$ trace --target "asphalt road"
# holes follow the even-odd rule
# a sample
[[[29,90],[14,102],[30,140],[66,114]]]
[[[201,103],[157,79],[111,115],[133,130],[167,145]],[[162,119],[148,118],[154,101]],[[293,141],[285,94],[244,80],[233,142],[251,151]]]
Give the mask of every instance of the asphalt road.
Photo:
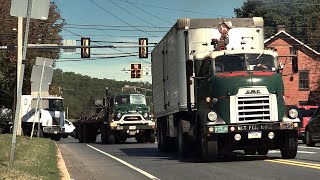
[[[303,144],[299,144],[298,154],[295,160],[282,160],[279,151],[270,151],[267,156],[250,156],[240,155],[230,158],[223,158],[218,162],[213,162],[207,163],[201,162],[195,157],[181,159],[175,154],[160,153],[157,148],[157,144],[149,144],[151,143],[140,144],[136,143],[134,139],[129,139],[129,143],[110,145],[80,143],[75,139],[70,137],[65,139],[60,140],[58,144],[70,175],[72,179],[78,180],[97,179],[116,179],[135,180],[152,179],[175,180],[218,179],[216,180],[231,179],[243,179],[245,180],[252,179],[256,180],[261,179],[288,179],[292,180],[301,179],[305,180],[320,179],[320,144],[316,144],[316,147],[307,147]]]

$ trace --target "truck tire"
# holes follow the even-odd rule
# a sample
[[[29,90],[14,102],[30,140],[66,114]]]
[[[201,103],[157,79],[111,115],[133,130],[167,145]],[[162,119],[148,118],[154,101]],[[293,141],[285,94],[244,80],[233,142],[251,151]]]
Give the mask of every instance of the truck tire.
[[[103,144],[107,144],[108,143],[107,130],[105,126],[104,125],[100,125],[100,129],[101,139],[101,143]]]
[[[258,148],[257,151],[258,155],[267,155],[269,150],[268,148]]]
[[[90,143],[90,126],[88,125],[84,125],[83,130],[83,134],[84,142],[86,143]]]
[[[78,137],[79,143],[84,143],[84,136],[83,129],[83,125],[78,125]]]
[[[53,140],[58,141],[61,139],[61,136],[55,136],[54,135]]]
[[[298,140],[297,133],[293,131],[286,131],[288,132],[284,132],[283,145],[280,149],[281,153],[283,159],[292,159],[296,157],[298,146]]]
[[[156,136],[154,131],[152,131],[151,133],[150,131],[149,138],[149,142],[151,143],[155,143]]]
[[[309,129],[306,129],[305,136],[305,144],[310,147],[314,147],[315,145],[315,144],[312,139],[311,133],[310,133]]]
[[[137,142],[140,143],[145,143],[147,138],[146,139],[146,135],[142,134],[137,134],[136,137]]]
[[[181,120],[179,120],[178,125],[178,133],[177,142],[178,148],[177,146],[179,156],[183,156],[182,157],[186,155],[187,154],[189,149],[188,134],[183,132],[183,121]]]
[[[2,134],[2,128],[0,126],[0,134]]]
[[[245,155],[255,155],[257,151],[257,149],[245,149],[244,151]]]
[[[213,138],[209,140],[206,135],[203,128],[202,127],[201,136],[201,158],[205,161],[215,161],[217,160],[219,155],[218,142],[216,137]]]
[[[157,129],[157,133],[158,149],[162,152],[168,152],[170,151],[169,144],[169,137],[166,136],[166,120],[161,121],[163,120],[158,119],[157,122],[158,122]]]
[[[116,139],[115,141],[115,135],[111,134],[107,136],[108,144],[115,144]]]

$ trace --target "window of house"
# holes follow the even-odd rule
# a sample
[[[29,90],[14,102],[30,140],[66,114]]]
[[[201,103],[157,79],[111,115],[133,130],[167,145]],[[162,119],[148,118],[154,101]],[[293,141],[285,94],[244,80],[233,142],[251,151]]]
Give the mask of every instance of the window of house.
[[[292,56],[297,56],[297,49],[294,47],[289,47],[290,53],[290,57],[291,55],[289,62],[289,64],[292,64]]]
[[[309,71],[299,71],[299,90],[309,90]]]

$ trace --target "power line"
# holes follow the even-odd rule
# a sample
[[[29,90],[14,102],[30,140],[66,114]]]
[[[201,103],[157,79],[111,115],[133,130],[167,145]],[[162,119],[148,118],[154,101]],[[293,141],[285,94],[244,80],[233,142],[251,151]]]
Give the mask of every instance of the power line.
[[[134,14],[127,10],[122,7],[113,1],[111,0],[108,1],[110,2],[123,10],[133,16],[141,20],[142,21],[146,22],[146,23],[151,25],[155,27],[159,27],[158,26],[143,19]]]
[[[133,38],[137,38],[142,36],[136,35],[122,35],[124,36],[119,35],[118,36],[114,36],[112,37],[127,38],[131,38],[129,37]],[[99,34],[87,34],[82,36],[89,37],[104,37],[109,35]],[[63,34],[60,36],[75,36],[77,35],[73,35]],[[152,36],[155,38],[164,37],[162,36]]]
[[[188,10],[176,9],[167,7],[163,7],[151,5],[142,3],[135,2],[124,0],[118,0],[120,1],[129,2],[140,5],[145,6],[151,7],[155,8],[168,10],[175,11],[186,12],[191,13],[202,14],[209,15],[220,16],[224,16],[222,15],[221,15],[210,13],[195,11]]]
[[[98,4],[92,0],[89,1],[91,2],[101,9],[115,18],[128,25],[138,30],[147,34],[151,36],[153,36],[153,35],[147,32],[145,32],[142,30],[138,28],[133,26],[129,23],[123,20],[117,16],[113,14]]]
[[[166,26],[156,26],[158,27],[151,26],[135,25],[130,26],[122,25],[115,25],[99,24],[78,24],[70,23],[66,23],[65,26],[70,26],[68,25],[73,26],[94,26],[99,27],[97,26],[112,27],[116,27],[120,28],[133,27],[131,26],[142,28],[166,28],[168,29],[172,27]]]
[[[270,3],[268,4],[272,3],[276,3],[279,4],[279,3],[284,4],[288,4],[303,5],[311,5],[320,6],[320,5],[319,3],[315,3],[301,2],[291,2],[277,1],[268,1],[260,0],[256,0],[254,1],[265,3]]]
[[[72,29],[84,29],[99,30],[105,30],[118,31],[133,32],[137,32],[137,31],[139,32],[140,30],[135,30],[137,29],[133,30],[127,29],[123,29],[107,28],[101,28],[97,29],[93,27],[67,27],[65,28]],[[167,32],[167,31],[151,30],[144,30],[144,32]]]
[[[154,17],[168,23],[172,24],[173,23],[164,19],[154,15],[146,11],[133,3],[129,1],[124,1],[130,4],[140,10],[152,16],[153,17]]]
[[[78,13],[75,13],[71,10],[68,8],[66,8],[70,10],[69,11],[76,15],[78,17],[79,17],[84,21],[89,24],[90,24],[90,23],[79,15],[76,14]],[[115,38],[117,36],[110,35],[112,34],[107,33],[104,31],[98,28],[96,28],[105,34],[111,37]],[[127,52],[117,49],[113,49],[116,51],[125,53]],[[66,31],[68,31],[75,35],[80,36],[78,35],[77,34],[72,32],[68,30]],[[57,1],[59,4],[63,6],[60,2]],[[132,54],[128,53],[126,53],[130,55]],[[138,59],[140,60],[139,57]],[[80,37],[82,37],[81,35]]]

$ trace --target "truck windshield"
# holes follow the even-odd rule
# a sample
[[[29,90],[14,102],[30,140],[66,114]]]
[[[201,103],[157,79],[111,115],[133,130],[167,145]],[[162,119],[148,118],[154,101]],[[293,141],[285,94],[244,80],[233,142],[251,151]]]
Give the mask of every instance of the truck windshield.
[[[119,95],[115,97],[115,103],[116,105],[127,104],[142,104],[146,105],[146,100],[144,95],[140,94],[132,94],[130,95]]]
[[[222,72],[243,71],[275,71],[274,57],[272,55],[264,54],[234,54],[230,55],[225,55],[219,56],[215,58],[215,72],[217,73]]]
[[[64,109],[63,104],[63,100],[59,99],[49,99],[49,106],[48,110],[53,111],[63,111]]]

